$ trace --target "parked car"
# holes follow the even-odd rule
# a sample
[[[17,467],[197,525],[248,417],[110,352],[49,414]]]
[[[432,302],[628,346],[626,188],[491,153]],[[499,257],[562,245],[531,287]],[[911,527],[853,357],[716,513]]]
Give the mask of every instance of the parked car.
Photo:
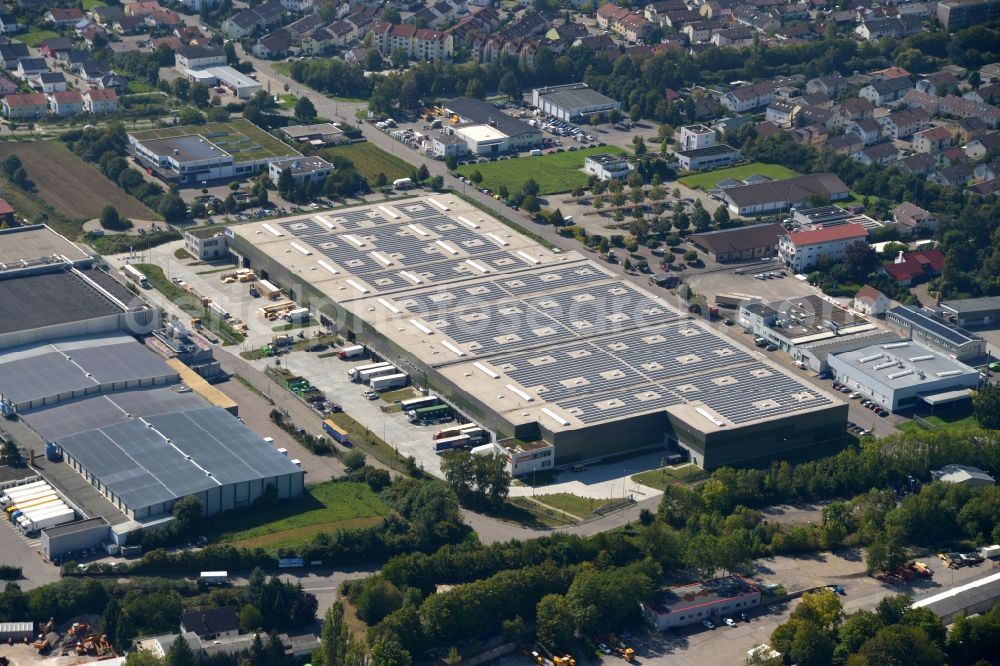
[[[714,623],[711,621],[707,619],[706,619],[702,621],[702,625],[706,627],[708,629],[714,629],[715,627]]]
[[[602,642],[598,646],[602,653],[606,655],[610,655],[612,651],[608,645]]]
[[[733,627],[737,626],[737,625],[736,621],[729,617],[725,617],[724,621],[727,626]]]
[[[375,392],[371,390],[366,390],[363,394],[366,399],[370,400],[374,400],[378,399],[378,394]]]

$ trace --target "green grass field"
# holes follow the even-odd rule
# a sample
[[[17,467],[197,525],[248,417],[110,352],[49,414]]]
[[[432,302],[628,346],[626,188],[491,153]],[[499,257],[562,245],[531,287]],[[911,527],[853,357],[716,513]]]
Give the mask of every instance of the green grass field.
[[[584,520],[594,517],[594,511],[602,506],[607,501],[598,499],[583,497],[567,493],[557,493],[553,494],[536,495],[533,499],[555,508],[566,512]]]
[[[640,473],[632,476],[632,480],[643,485],[661,490],[665,489],[669,485],[675,485],[689,483],[703,478],[708,475],[701,469],[694,465],[688,465],[677,469],[669,468],[663,468]]]
[[[280,62],[275,62],[270,64],[273,70],[285,76],[290,77],[291,75],[291,67],[292,63],[284,61]]]
[[[237,161],[244,161],[298,154],[298,152],[245,119],[236,119],[225,122],[210,123],[200,126],[184,126],[153,129],[132,133],[140,141],[195,134],[203,137],[234,156]]]
[[[82,8],[84,12],[88,12],[97,7],[105,7],[108,5],[101,0],[82,0]]]
[[[30,47],[36,48],[44,40],[50,38],[59,37],[59,33],[49,30],[32,30],[16,37],[20,41],[21,41]]]
[[[297,102],[298,98],[294,94],[290,93],[286,93],[279,96],[280,101],[279,106],[284,109],[288,110],[294,108]]]
[[[353,162],[357,171],[373,185],[379,173],[384,173],[389,183],[396,179],[409,177],[415,169],[413,165],[381,149],[369,142],[362,142],[336,146],[329,148],[324,151],[326,158],[331,161],[334,155],[338,155],[348,158]]]
[[[752,175],[762,175],[778,180],[794,177],[800,174],[781,165],[755,162],[750,164],[737,166],[729,168],[707,172],[691,174],[680,178],[679,182],[691,188],[699,188],[706,190],[713,188],[718,182],[727,178],[742,180]]]
[[[349,482],[327,483],[307,487],[302,497],[294,500],[284,500],[272,506],[255,508],[225,513],[210,522],[215,527],[215,534],[206,535],[212,540],[230,543],[240,547],[260,547],[270,551],[283,547],[293,547],[308,542],[318,531],[335,532],[337,529],[373,525],[391,512],[389,508],[366,484]]]
[[[613,146],[605,146],[532,157],[528,156],[479,164],[462,165],[457,171],[469,178],[477,169],[483,177],[480,187],[496,191],[504,184],[511,193],[517,193],[529,179],[535,179],[541,195],[567,192],[579,185],[586,186],[588,176],[582,171],[585,156],[608,153],[613,154],[628,154],[626,150]]]

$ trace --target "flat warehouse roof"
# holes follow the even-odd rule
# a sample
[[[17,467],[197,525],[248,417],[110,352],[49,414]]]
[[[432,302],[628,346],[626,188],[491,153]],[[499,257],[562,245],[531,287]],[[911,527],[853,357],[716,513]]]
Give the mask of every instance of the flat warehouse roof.
[[[92,258],[90,254],[44,225],[34,225],[0,230],[0,270],[23,266],[23,262],[32,262],[45,258],[56,256],[64,257],[71,262],[87,261]]]
[[[947,312],[958,314],[962,314],[986,312],[1000,311],[1000,296],[985,297],[945,301],[940,304],[941,309]]]
[[[60,438],[56,442],[113,493],[133,509],[169,501],[218,486],[300,472],[300,469],[237,419],[221,408],[206,408],[172,413],[129,421]]]
[[[598,106],[604,106],[616,104],[614,100],[582,84],[571,86],[546,89],[539,89],[538,94],[546,102],[568,110]]]
[[[101,384],[123,384],[127,382],[176,379],[177,373],[171,369],[159,358],[129,336],[116,334],[104,336],[23,347],[6,351],[0,359],[0,392],[16,404],[92,389],[96,391]]]
[[[912,307],[904,306],[896,306],[889,311],[892,315],[913,325],[933,333],[950,342],[961,345],[981,339],[957,327],[952,326],[926,315]]]
[[[170,157],[179,162],[201,161],[230,156],[227,152],[200,136],[192,134],[140,141],[140,144],[155,155]]]
[[[237,242],[283,266],[397,345],[514,424],[538,422],[554,432],[664,410],[692,419],[703,432],[835,405],[829,395],[750,355],[654,295],[625,282],[575,252],[558,252],[543,248],[450,193],[358,208],[231,227]]]
[[[896,390],[950,378],[955,379],[978,380],[978,373],[975,369],[932,350],[912,342],[904,341],[892,343],[873,345],[850,351],[834,354],[830,358],[835,359]]]
[[[51,272],[18,276],[0,280],[0,334],[22,331],[123,313],[123,308],[108,298],[86,280],[86,276],[97,282],[106,276],[99,271],[73,271],[56,268]],[[4,238],[0,235],[0,248]]]
[[[194,392],[178,392],[175,387],[137,389],[113,394],[92,396],[31,410],[21,416],[24,421],[47,440],[53,440],[87,430],[125,422],[131,419],[203,407],[207,404]]]

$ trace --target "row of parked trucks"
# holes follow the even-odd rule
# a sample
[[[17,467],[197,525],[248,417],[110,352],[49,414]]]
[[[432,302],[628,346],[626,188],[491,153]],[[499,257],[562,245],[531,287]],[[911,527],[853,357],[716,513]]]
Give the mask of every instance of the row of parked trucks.
[[[75,511],[65,504],[53,488],[43,480],[28,484],[8,489],[0,500],[8,520],[25,534],[35,533],[42,529],[75,521]]]
[[[409,377],[389,362],[382,361],[352,368],[348,372],[348,377],[352,382],[366,384],[374,391],[384,391],[403,387],[408,383]]]

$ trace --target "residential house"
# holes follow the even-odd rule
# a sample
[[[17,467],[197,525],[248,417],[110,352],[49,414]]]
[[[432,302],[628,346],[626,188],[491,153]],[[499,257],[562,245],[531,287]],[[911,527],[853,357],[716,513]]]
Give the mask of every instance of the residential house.
[[[596,13],[596,21],[598,26],[603,29],[609,29],[632,43],[647,41],[656,33],[656,26],[640,14],[626,8],[619,7],[609,2],[600,7]]]
[[[882,140],[882,127],[874,119],[869,118],[850,122],[845,127],[845,132],[852,132],[861,138],[864,146],[870,146],[877,143]]]
[[[909,252],[901,251],[895,260],[882,266],[880,272],[896,282],[898,286],[908,287],[926,280],[939,274],[944,266],[944,254],[939,248]]]
[[[825,144],[829,137],[829,133],[824,127],[817,125],[810,125],[793,129],[789,133],[795,142],[804,145],[821,146]]]
[[[768,105],[766,110],[765,119],[779,126],[787,128],[791,127],[794,123],[800,107],[796,104],[790,101],[781,99],[775,99]]]
[[[867,316],[878,316],[884,314],[891,303],[890,298],[877,289],[867,284],[859,290],[854,297],[853,306],[856,311]]]
[[[88,60],[80,65],[77,73],[89,83],[98,83],[105,75],[109,73],[109,68],[105,63],[93,60]]]
[[[907,92],[902,99],[902,106],[909,108],[918,108],[922,109],[932,116],[938,114],[940,105],[940,98],[935,95],[926,94],[914,89]]]
[[[856,161],[866,166],[873,165],[885,166],[893,163],[898,160],[900,155],[898,150],[892,142],[885,142],[865,147],[865,148],[850,156]]]
[[[951,146],[952,136],[948,128],[941,126],[935,126],[916,133],[913,138],[912,143],[913,149],[920,153],[935,154]]]
[[[364,67],[368,51],[374,49],[374,47],[365,47],[364,46],[351,48],[344,55],[344,60],[349,64],[360,67]]]
[[[936,160],[928,154],[924,153],[917,153],[903,158],[893,163],[892,166],[914,176],[926,176],[933,172],[936,167]]]
[[[95,6],[90,12],[91,18],[97,23],[105,27],[110,27],[119,18],[124,15],[124,9],[119,5],[109,5],[107,6]]]
[[[174,35],[180,39],[184,44],[199,43],[204,42],[208,40],[208,36],[203,33],[201,29],[197,26],[182,25],[174,29]]]
[[[1000,63],[990,63],[980,68],[979,71],[980,78],[982,83],[987,84],[1000,81]]]
[[[738,113],[746,112],[771,103],[773,98],[774,86],[769,82],[741,86],[729,91],[720,98],[720,103],[729,110]]]
[[[67,82],[65,76],[60,72],[43,72],[32,78],[33,87],[45,94],[67,91]]]
[[[76,7],[66,8],[58,8],[54,7],[46,12],[43,19],[48,23],[55,26],[71,26],[86,18],[84,12],[80,9]]]
[[[116,113],[118,108],[117,95],[115,89],[103,88],[91,88],[83,93],[84,106],[85,110],[95,115]]]
[[[135,1],[124,4],[123,13],[128,16],[144,16],[162,11],[164,9],[157,0],[135,0]]]
[[[978,181],[992,180],[1000,177],[1000,156],[990,161],[975,166],[973,170],[974,177]]]
[[[860,89],[859,96],[866,99],[876,106],[885,106],[895,101],[900,99],[908,92],[913,89],[913,85],[909,78],[905,77],[897,77],[899,78],[882,79],[873,81]]]
[[[832,73],[834,74],[817,77],[809,80],[806,84],[806,91],[809,93],[822,93],[831,98],[835,98],[843,91],[849,88],[851,84],[847,78],[842,76],[838,73]]]
[[[290,12],[301,13],[313,12],[319,3],[315,0],[280,0],[281,5]]]
[[[966,164],[959,163],[941,169],[928,176],[929,181],[942,186],[947,186],[964,188],[973,177],[973,170]]]
[[[39,45],[39,51],[43,56],[51,58],[56,58],[60,52],[64,52],[73,49],[73,44],[72,40],[66,37],[56,37],[43,40]]]
[[[936,231],[939,225],[939,220],[935,215],[918,206],[909,202],[904,202],[892,210],[892,217],[895,227],[903,233],[911,235],[921,235]]]
[[[862,139],[856,134],[850,132],[840,135],[831,137],[826,141],[825,148],[839,155],[850,155],[861,150],[864,146]]]
[[[962,118],[957,121],[957,126],[959,138],[961,143],[966,143],[978,138],[986,134],[988,130],[987,126],[981,119],[974,117]]]
[[[936,157],[938,163],[943,166],[947,166],[959,163],[968,163],[968,158],[963,148],[958,146],[952,146],[941,151]]]
[[[864,39],[870,41],[877,41],[886,37],[896,39],[902,38],[919,32],[923,29],[922,18],[912,16],[898,17],[877,18],[864,20],[854,31]]]
[[[368,33],[378,15],[379,6],[366,6],[353,13],[347,15],[343,20],[348,23],[353,27],[352,37],[360,41]],[[495,10],[489,8],[496,16],[496,26],[498,29],[500,23],[499,16],[495,14]]]
[[[224,49],[215,45],[189,45],[180,47],[175,54],[175,67],[179,70],[197,70],[226,65],[227,61]]]
[[[16,14],[13,14],[0,12],[0,35],[13,35],[21,32],[26,28],[18,20]]]
[[[987,104],[995,104],[1000,102],[1000,82],[996,82],[989,84],[981,85],[978,89],[967,92],[961,96],[964,98],[976,102]]]
[[[660,0],[662,1],[650,2],[643,6],[643,16],[649,21],[657,25],[662,25],[664,17],[668,12],[677,11],[688,11],[688,8],[684,0]],[[719,12],[724,11],[716,0],[711,0],[703,4],[700,13],[708,18],[721,18],[712,13],[714,9]],[[714,8],[709,6],[714,4]]]
[[[224,35],[231,39],[240,39],[266,29],[279,23],[284,15],[285,9],[278,0],[266,0],[268,1],[254,7],[249,7],[240,11],[224,20],[221,27]]]
[[[116,91],[128,91],[128,80],[123,76],[114,72],[109,72],[100,77],[100,79],[96,82],[98,88],[106,89]]]
[[[994,179],[983,181],[975,184],[969,187],[969,191],[983,196],[1000,194],[1000,178],[994,178]]]
[[[108,43],[108,48],[111,54],[112,58],[115,62],[120,62],[130,53],[141,51],[140,45],[134,40],[127,41],[117,41]]]
[[[945,91],[957,88],[960,82],[958,78],[954,73],[944,70],[924,75],[919,77],[915,86],[918,91],[936,95],[939,90]]]
[[[440,62],[446,60],[451,55],[447,48],[447,41],[443,32],[430,29],[417,28],[412,25],[395,25],[378,21],[373,30],[373,39],[372,43],[384,56],[388,56],[397,48],[402,49],[410,58],[421,61],[429,61]]]
[[[847,122],[873,118],[875,106],[868,100],[860,97],[856,97],[844,101],[838,104],[834,112],[844,119],[845,123]]]
[[[753,31],[748,28],[733,28],[729,29],[720,29],[715,31],[711,36],[709,42],[717,46],[728,46],[738,48],[753,45],[754,35]]]
[[[736,23],[747,26],[754,29],[759,32],[777,31],[781,26],[781,19],[770,11],[757,9],[756,7],[746,5],[742,5],[733,9],[733,19]]]
[[[455,18],[462,8],[462,4],[451,0],[437,0],[435,1],[426,3],[422,8],[404,20],[405,23],[433,28],[438,28]]]
[[[36,57],[29,57],[27,58],[21,58],[18,62],[16,70],[19,78],[26,80],[43,72],[49,71],[49,68],[44,58]]]
[[[51,93],[48,97],[51,111],[54,115],[61,116],[69,116],[78,114],[84,112],[84,102],[81,93],[76,90],[68,90],[64,91]]]
[[[15,83],[4,77],[0,76],[0,97],[7,95],[17,93],[18,87]]]
[[[988,127],[996,129],[1000,124],[1000,108],[951,95],[940,98],[939,110],[941,114],[960,118],[969,117],[979,117]]]
[[[24,93],[4,96],[2,103],[3,117],[13,120],[36,119],[46,116],[48,112],[48,100],[44,94],[38,93]]]
[[[13,70],[17,68],[19,60],[30,57],[30,53],[27,45],[17,41],[12,40],[5,44],[0,44],[0,62],[5,70]]]
[[[911,109],[902,109],[885,116],[878,118],[876,122],[881,125],[884,135],[893,140],[905,139],[920,131],[930,127],[930,115],[920,107]]]
[[[292,37],[288,30],[283,28],[279,28],[257,40],[251,48],[253,55],[259,58],[266,59],[281,59],[288,55],[292,46]]]
[[[313,13],[302,17],[283,27],[291,36],[295,41],[303,37],[311,34],[326,24],[324,19],[319,13]]]
[[[844,124],[843,118],[829,109],[813,106],[801,107],[798,113],[798,122],[821,126],[826,128],[828,132],[833,132],[843,128]]]
[[[89,54],[83,50],[77,49],[71,49],[71,50],[60,52],[56,58],[59,64],[64,68],[72,71],[76,66],[85,61],[89,58]]]
[[[180,629],[182,633],[192,633],[202,639],[206,640],[238,635],[240,627],[236,606],[226,606],[217,608],[187,612],[182,615]]]
[[[984,159],[989,151],[1000,151],[1000,132],[991,132],[993,133],[983,135],[978,138],[968,142],[965,147],[965,154],[971,159],[976,161]]]
[[[112,27],[115,32],[121,35],[132,35],[147,32],[149,29],[144,16],[140,16],[122,15],[114,21]]]

